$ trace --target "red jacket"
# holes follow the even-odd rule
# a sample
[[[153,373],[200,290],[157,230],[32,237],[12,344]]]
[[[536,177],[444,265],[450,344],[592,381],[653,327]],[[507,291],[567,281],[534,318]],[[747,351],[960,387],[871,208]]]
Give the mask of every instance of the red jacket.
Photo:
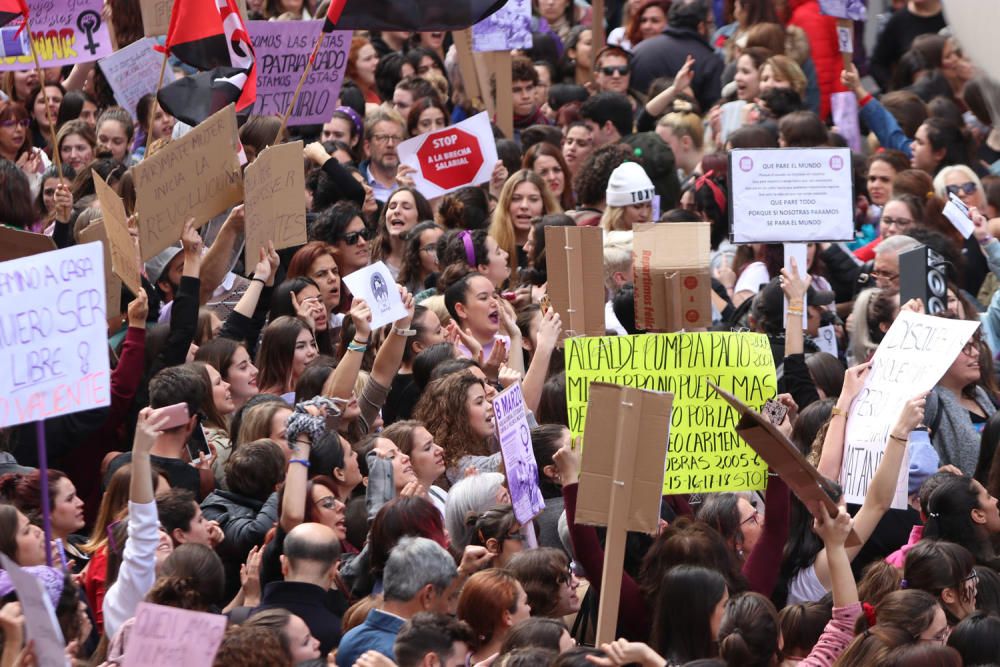
[[[816,69],[821,98],[820,117],[826,121],[831,111],[830,95],[835,92],[845,91],[839,80],[844,65],[839,49],[836,31],[836,18],[821,14],[817,0],[789,0],[790,14],[788,24],[797,26],[805,32],[809,40],[812,58]]]

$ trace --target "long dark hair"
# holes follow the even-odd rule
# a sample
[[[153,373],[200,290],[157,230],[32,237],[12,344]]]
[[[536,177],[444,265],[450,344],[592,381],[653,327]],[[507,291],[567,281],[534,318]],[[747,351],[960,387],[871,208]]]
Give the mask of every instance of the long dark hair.
[[[930,496],[928,503],[928,516],[924,531],[924,538],[948,541],[965,547],[975,558],[977,563],[991,565],[997,562],[997,557],[990,541],[990,537],[985,528],[975,523],[971,517],[971,512],[980,508],[976,482],[973,478],[964,476],[954,476],[943,481]]]
[[[731,598],[728,603],[719,632],[719,655],[725,660],[727,665],[739,665],[743,667],[770,667],[774,662],[774,657],[777,653],[780,634],[778,613],[772,602],[762,595],[751,592]]]
[[[653,647],[661,655],[674,663],[684,663],[698,659],[715,657],[718,653],[717,643],[711,632],[711,619],[717,605],[726,593],[726,583],[724,577],[715,570],[697,566],[681,565],[668,570],[662,580],[655,607],[652,636]]]

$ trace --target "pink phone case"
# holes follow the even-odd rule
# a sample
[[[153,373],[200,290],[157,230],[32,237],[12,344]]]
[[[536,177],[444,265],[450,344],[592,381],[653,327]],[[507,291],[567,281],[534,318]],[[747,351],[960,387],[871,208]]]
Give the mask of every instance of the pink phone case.
[[[168,420],[165,424],[161,426],[161,430],[167,430],[181,426],[187,423],[190,417],[187,404],[185,402],[163,407],[155,411],[154,419],[158,419],[161,416],[167,416]]]

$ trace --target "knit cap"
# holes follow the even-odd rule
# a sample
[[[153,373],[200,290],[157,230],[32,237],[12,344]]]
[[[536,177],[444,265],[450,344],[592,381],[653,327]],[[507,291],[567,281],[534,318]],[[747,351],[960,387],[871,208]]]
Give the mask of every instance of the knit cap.
[[[606,202],[608,206],[620,207],[652,201],[655,191],[654,185],[641,165],[634,162],[624,162],[612,172],[609,181],[606,196]]]

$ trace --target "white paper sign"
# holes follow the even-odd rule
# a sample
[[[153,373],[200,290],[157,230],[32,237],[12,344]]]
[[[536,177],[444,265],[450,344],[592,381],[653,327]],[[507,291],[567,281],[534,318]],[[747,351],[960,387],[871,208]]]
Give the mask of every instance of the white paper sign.
[[[21,604],[25,622],[26,639],[34,642],[36,664],[45,666],[60,665],[69,665],[65,653],[65,641],[53,608],[51,601],[42,584],[34,575],[20,567],[5,555],[0,553],[0,563],[6,571],[17,593],[18,600]]]
[[[943,209],[942,213],[962,235],[964,239],[970,237],[974,230],[974,225],[970,216],[968,207],[955,195],[949,193],[949,200]]]
[[[0,428],[109,405],[110,395],[103,247],[101,243],[89,243],[0,263]]]
[[[117,103],[136,118],[136,105],[145,94],[156,93],[163,55],[153,50],[156,43],[152,38],[145,37],[102,59],[98,63],[113,92]],[[169,78],[164,83],[170,83]]]
[[[789,272],[792,272],[790,259],[794,259],[798,268],[798,274],[803,279],[808,272],[808,263],[807,258],[808,248],[808,244],[802,243],[783,243],[784,260],[783,265]],[[808,326],[808,310],[807,295],[803,295],[802,313],[802,329],[806,330]],[[788,300],[785,296],[783,304],[783,322],[787,321]]]
[[[388,268],[383,262],[379,261],[343,277],[343,281],[351,292],[355,299],[364,299],[372,311],[371,327],[373,330],[394,322],[406,316],[407,311],[401,299],[397,285]]]
[[[830,354],[835,357],[839,357],[839,349],[835,327],[833,324],[824,326],[818,328],[818,334],[813,340],[821,352],[825,352]]]
[[[854,212],[853,185],[850,150],[846,148],[818,148],[804,149],[775,149],[733,150],[730,155],[733,242],[738,243],[812,242],[817,241],[849,241],[854,239]]]
[[[843,26],[837,25],[837,34],[839,50],[842,53],[853,54],[854,50],[853,43],[853,26]]]
[[[546,507],[538,483],[538,468],[534,457],[527,416],[527,411],[519,383],[515,383],[496,396],[493,402],[496,419],[496,430],[502,454],[515,516],[522,525],[527,523]]]
[[[848,416],[841,480],[846,501],[850,503],[862,503],[876,469],[884,453],[888,437],[907,401],[933,388],[948,369],[978,327],[978,322],[945,319],[902,310],[894,322],[876,351],[866,383],[852,404]],[[902,468],[893,507],[898,509],[906,506],[908,472],[905,463]]]
[[[489,180],[498,158],[495,142],[487,113],[482,112],[462,122],[440,130],[420,135],[399,144],[397,151],[400,162],[416,170],[413,177],[417,190],[427,198],[432,199],[467,186],[480,184]]]

